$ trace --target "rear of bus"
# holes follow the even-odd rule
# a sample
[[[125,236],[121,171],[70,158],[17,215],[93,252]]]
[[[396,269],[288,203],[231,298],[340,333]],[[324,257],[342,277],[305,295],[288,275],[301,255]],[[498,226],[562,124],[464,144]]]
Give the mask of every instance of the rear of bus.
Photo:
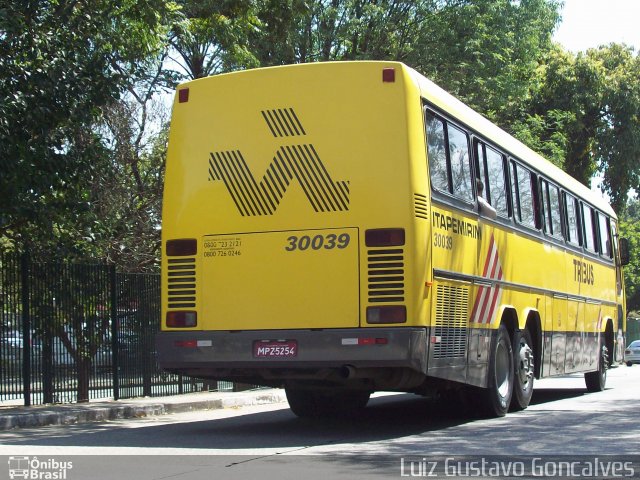
[[[160,365],[167,370],[197,377],[283,387],[289,392],[308,390],[344,391],[411,390],[425,379],[427,354],[425,284],[429,282],[427,227],[428,223],[425,145],[420,96],[410,70],[400,64],[385,62],[350,62],[279,67],[225,74],[180,85],[173,108],[163,205],[162,323],[157,342]]]

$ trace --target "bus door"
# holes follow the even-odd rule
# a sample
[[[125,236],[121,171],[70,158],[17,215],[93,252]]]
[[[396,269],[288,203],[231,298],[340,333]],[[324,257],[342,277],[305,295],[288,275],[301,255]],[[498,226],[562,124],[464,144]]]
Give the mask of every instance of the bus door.
[[[541,373],[542,376],[547,376],[552,375],[555,373],[552,369],[552,351],[553,329],[553,297],[550,293],[546,293],[544,298],[543,333],[543,343]]]
[[[552,319],[552,342],[551,365],[550,375],[556,375],[563,374],[565,366],[565,356],[567,337],[566,321],[568,310],[568,299],[567,295],[557,293],[553,295],[552,306],[552,310],[553,314]]]
[[[471,163],[469,135],[461,128],[430,110],[426,110],[428,158],[433,201],[431,226],[432,262],[434,273],[434,295],[432,305],[432,329],[429,368],[430,376],[465,382],[467,375],[467,354],[469,342],[469,321],[474,287],[473,278],[476,272],[477,246],[479,231],[477,216],[474,211],[474,193]]]

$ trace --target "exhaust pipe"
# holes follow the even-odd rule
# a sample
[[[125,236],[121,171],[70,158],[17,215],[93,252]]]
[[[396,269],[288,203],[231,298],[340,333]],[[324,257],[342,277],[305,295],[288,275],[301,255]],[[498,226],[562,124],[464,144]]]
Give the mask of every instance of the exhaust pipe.
[[[343,365],[340,369],[340,376],[345,379],[351,379],[356,377],[356,368],[350,365]]]

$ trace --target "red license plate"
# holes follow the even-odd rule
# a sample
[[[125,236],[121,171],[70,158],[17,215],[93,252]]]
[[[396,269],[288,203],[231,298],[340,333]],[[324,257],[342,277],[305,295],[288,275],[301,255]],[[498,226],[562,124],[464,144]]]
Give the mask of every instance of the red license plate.
[[[286,341],[254,341],[253,350],[254,357],[269,358],[278,358],[297,357],[297,341],[293,340],[288,340]]]

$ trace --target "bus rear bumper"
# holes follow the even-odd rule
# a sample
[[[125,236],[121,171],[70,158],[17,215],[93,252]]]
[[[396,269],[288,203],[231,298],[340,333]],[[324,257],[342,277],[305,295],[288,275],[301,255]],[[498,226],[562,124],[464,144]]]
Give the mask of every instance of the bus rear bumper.
[[[336,382],[351,382],[369,377],[373,381],[379,376],[401,375],[409,383],[415,383],[427,373],[427,329],[406,327],[400,328],[301,330],[269,330],[236,332],[222,331],[208,331],[160,332],[155,339],[159,365],[170,372],[211,379],[237,381],[267,385],[285,385],[289,382],[301,380]],[[278,357],[259,356],[257,349],[259,345],[279,345],[295,346],[295,355]]]

